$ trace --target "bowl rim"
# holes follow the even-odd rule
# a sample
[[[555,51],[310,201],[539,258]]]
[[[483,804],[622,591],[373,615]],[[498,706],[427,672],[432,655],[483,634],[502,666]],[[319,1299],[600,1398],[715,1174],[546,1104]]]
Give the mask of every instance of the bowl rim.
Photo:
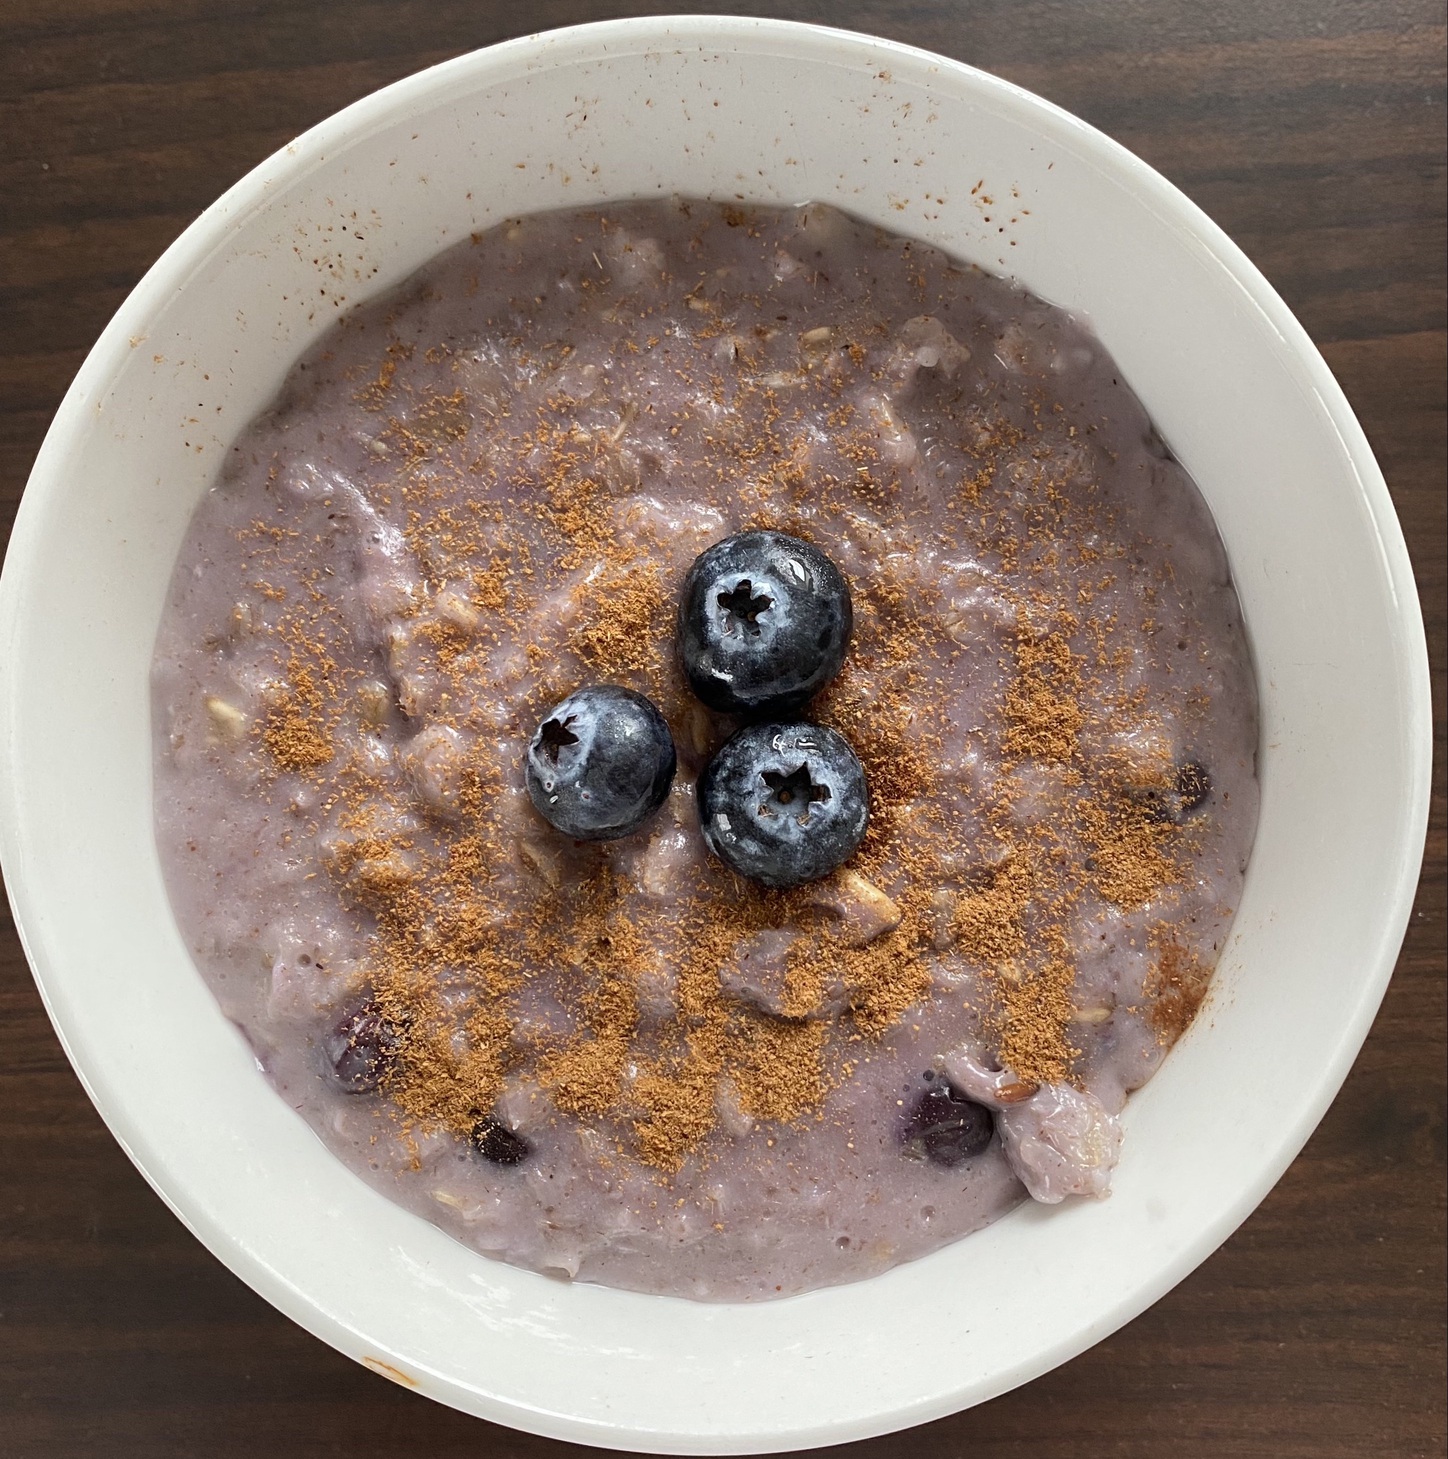
[[[326,1317],[234,1237],[187,1207],[185,1181],[98,1091],[74,1049],[70,1026],[51,989],[65,977],[44,954],[35,889],[28,880],[21,776],[14,755],[15,694],[6,651],[21,633],[24,584],[34,568],[52,488],[60,477],[72,439],[87,429],[96,402],[121,368],[145,319],[227,242],[234,222],[282,184],[299,182],[334,149],[391,123],[414,106],[521,65],[546,68],[551,49],[588,45],[600,57],[614,47],[689,49],[731,47],[818,60],[821,45],[954,77],[1052,135],[1085,148],[1157,211],[1172,218],[1222,267],[1278,334],[1284,354],[1325,410],[1351,462],[1396,608],[1393,670],[1408,705],[1405,806],[1393,898],[1377,907],[1376,956],[1363,971],[1360,998],[1338,1025],[1338,1038],[1305,1115],[1285,1131],[1272,1154],[1226,1212],[1112,1309],[1109,1319],[1068,1335],[967,1399],[964,1379],[959,1395],[878,1410],[869,1422],[852,1420],[789,1436],[789,1442],[820,1446],[875,1435],[936,1418],[1009,1390],[1068,1360],[1131,1320],[1199,1265],[1254,1210],[1305,1144],[1347,1076],[1385,993],[1412,909],[1427,826],[1432,760],[1432,715],[1426,641],[1411,562],[1383,475],[1344,393],[1308,334],[1265,278],[1218,225],[1161,174],[1109,137],[1053,103],[988,72],[928,50],[860,32],[785,20],[686,14],[599,21],[520,36],[446,60],[370,93],[323,120],[255,166],[201,213],[150,267],[96,340],[55,414],[22,494],[0,580],[0,855],[16,929],[48,1015],[77,1076],[118,1143],[174,1215],[227,1267],[302,1327],[335,1346],[336,1317]],[[672,1435],[535,1410],[441,1380],[471,1401],[454,1405],[526,1431],[608,1447],[645,1445],[656,1452],[722,1452],[697,1433]],[[768,1434],[733,1437],[728,1452],[755,1452],[770,1446]]]

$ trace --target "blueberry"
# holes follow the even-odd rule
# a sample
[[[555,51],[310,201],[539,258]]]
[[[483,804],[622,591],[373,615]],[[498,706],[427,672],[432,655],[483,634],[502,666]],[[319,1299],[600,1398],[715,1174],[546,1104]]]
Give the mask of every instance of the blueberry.
[[[905,1153],[948,1169],[982,1153],[990,1144],[993,1133],[993,1118],[987,1108],[969,1099],[945,1079],[931,1081],[909,1110],[901,1134]]]
[[[797,711],[839,672],[852,631],[852,604],[848,585],[836,565],[814,546],[780,532],[759,530],[735,535],[708,548],[691,566],[682,589],[679,612],[679,642],[683,666],[693,692],[709,707],[724,713],[777,716]]]
[[[651,700],[618,685],[598,685],[581,688],[552,709],[534,735],[527,752],[526,777],[528,791],[535,807],[559,831],[579,841],[612,840],[633,833],[662,803],[668,793],[676,770],[676,752],[667,724]]]
[[[727,741],[705,768],[697,786],[701,830],[708,847],[738,873],[774,888],[790,888],[823,877],[844,862],[860,844],[868,819],[868,796],[863,769],[847,741],[830,728],[808,723],[749,725]]]
[[[523,1162],[532,1151],[530,1143],[495,1118],[488,1117],[479,1120],[472,1130],[471,1139],[473,1147],[485,1160],[497,1165],[514,1166]]]
[[[343,1018],[330,1033],[324,1043],[324,1049],[336,1079],[344,1092],[361,1094],[374,1091],[402,1046],[405,1032],[399,1025],[382,1014],[375,1003],[369,1001]]]

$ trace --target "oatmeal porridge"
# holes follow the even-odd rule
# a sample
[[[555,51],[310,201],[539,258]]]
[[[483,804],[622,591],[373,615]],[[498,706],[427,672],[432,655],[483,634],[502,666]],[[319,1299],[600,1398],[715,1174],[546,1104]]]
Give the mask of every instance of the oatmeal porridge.
[[[1256,695],[1238,603],[1208,508],[1095,337],[1079,321],[1004,282],[822,206],[754,210],[677,199],[516,219],[451,249],[387,297],[353,311],[295,365],[277,402],[243,434],[188,530],[158,640],[153,672],[157,838],[178,922],[201,971],[279,1092],[363,1179],[483,1253],[550,1274],[703,1299],[760,1299],[868,1276],[981,1228],[1020,1201],[1104,1196],[1120,1149],[1119,1112],[1193,1018],[1227,935],[1256,825]],[[800,679],[779,726],[706,685],[683,658],[679,599],[711,549],[732,539],[789,545],[835,571],[830,672]],[[703,799],[766,782],[774,801],[843,816],[828,855],[787,876],[731,853]],[[635,814],[575,824],[531,783],[595,725],[641,735]],[[758,571],[705,593],[742,633],[772,611]]]

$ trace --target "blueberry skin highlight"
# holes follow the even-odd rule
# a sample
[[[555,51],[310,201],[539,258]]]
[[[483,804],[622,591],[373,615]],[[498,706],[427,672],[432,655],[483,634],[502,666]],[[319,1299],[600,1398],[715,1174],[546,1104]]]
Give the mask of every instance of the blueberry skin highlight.
[[[828,875],[852,855],[865,833],[870,809],[863,768],[846,740],[828,727],[805,723],[748,725],[730,739],[707,765],[698,783],[698,806],[703,837],[710,850],[739,874],[776,889],[795,887]]]
[[[677,766],[675,746],[663,716],[648,698],[619,685],[594,685],[580,689],[550,710],[533,736],[526,755],[526,785],[534,806],[557,830],[577,841],[614,840],[637,830],[667,797]]]
[[[694,695],[715,711],[750,716],[781,716],[799,710],[839,672],[849,643],[853,619],[849,587],[836,565],[813,545],[780,532],[760,530],[738,534],[713,545],[697,558],[686,575],[679,606],[679,652]]]

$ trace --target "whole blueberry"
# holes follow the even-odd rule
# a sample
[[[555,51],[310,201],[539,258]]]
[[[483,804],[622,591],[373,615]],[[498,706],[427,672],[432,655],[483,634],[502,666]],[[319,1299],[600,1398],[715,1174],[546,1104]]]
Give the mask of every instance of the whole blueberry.
[[[734,535],[708,548],[692,565],[683,584],[679,613],[679,642],[683,666],[693,692],[709,707],[724,713],[779,716],[797,711],[840,671],[854,622],[849,588],[841,572],[826,555],[808,543],[776,531],[757,530]]]
[[[946,1080],[934,1078],[909,1108],[901,1133],[902,1143],[907,1154],[949,1169],[981,1153],[990,1145],[994,1127],[990,1110],[967,1097]]]
[[[774,888],[794,887],[827,875],[854,853],[867,827],[869,804],[863,768],[846,740],[828,727],[804,723],[748,725],[726,742],[705,768],[698,785],[698,806],[703,837],[711,850],[738,873]]]
[[[535,733],[527,751],[526,784],[535,808],[559,831],[577,840],[593,841],[614,839],[634,832],[665,800],[677,768],[675,747],[666,722],[654,704],[642,695],[621,686],[605,684],[583,687],[551,709]]]
[[[367,1093],[375,1090],[402,1047],[405,1032],[398,1024],[384,1015],[374,1002],[368,1001],[344,1016],[324,1039],[324,1051],[338,1085],[347,1093]]]

